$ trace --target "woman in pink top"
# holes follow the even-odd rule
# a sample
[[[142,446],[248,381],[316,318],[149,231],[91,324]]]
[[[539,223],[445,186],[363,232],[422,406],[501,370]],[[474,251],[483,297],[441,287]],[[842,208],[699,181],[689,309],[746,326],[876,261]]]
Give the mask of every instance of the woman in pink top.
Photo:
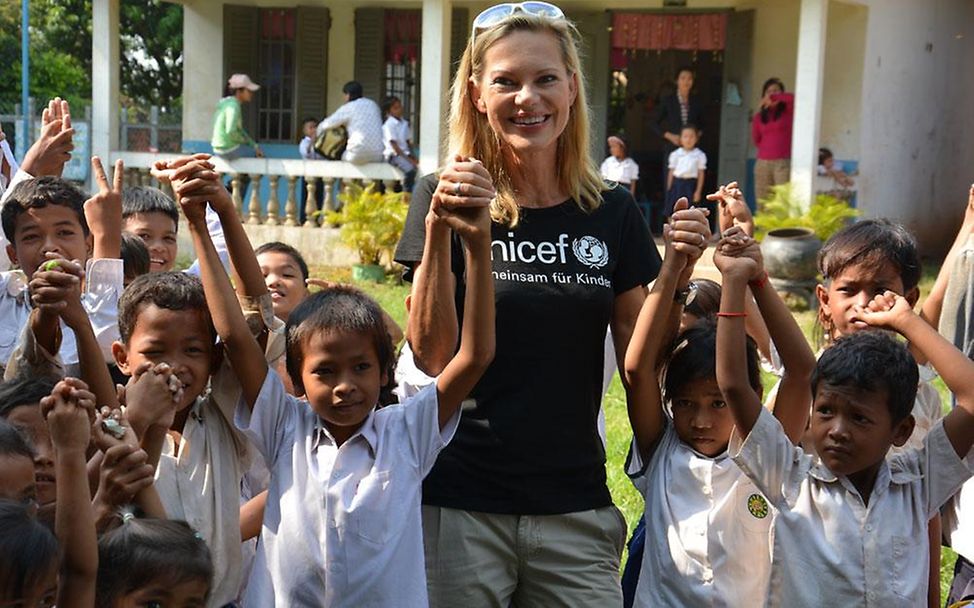
[[[755,195],[759,200],[767,197],[772,186],[787,183],[790,178],[790,165],[792,130],[794,110],[794,94],[786,93],[783,82],[777,78],[770,78],[764,83],[762,91],[761,109],[752,118],[752,138],[757,149],[757,159],[754,172],[755,184]]]

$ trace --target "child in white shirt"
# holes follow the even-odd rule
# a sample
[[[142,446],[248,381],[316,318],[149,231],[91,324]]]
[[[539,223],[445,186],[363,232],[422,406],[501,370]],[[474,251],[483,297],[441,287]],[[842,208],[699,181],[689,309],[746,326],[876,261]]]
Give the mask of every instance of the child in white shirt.
[[[467,275],[463,324],[459,351],[433,384],[407,403],[376,409],[381,389],[390,382],[393,351],[379,305],[357,290],[339,287],[325,290],[306,299],[290,314],[287,326],[287,370],[297,392],[305,394],[307,401],[288,396],[250,333],[206,230],[202,208],[186,205],[184,209],[201,263],[203,282],[215,325],[243,390],[235,421],[263,453],[272,475],[256,562],[244,604],[258,606],[428,606],[421,528],[420,499],[422,481],[457,427],[459,407],[492,359],[494,347],[493,284],[490,267],[490,220],[487,208],[461,215],[442,209],[430,214],[430,229],[423,263],[432,268],[449,268],[448,228],[458,233],[465,244]]]
[[[680,147],[671,152],[668,161],[668,171],[666,189],[666,202],[664,210],[664,217],[669,217],[672,213],[675,202],[682,197],[686,197],[690,202],[695,204],[701,202],[707,161],[706,154],[696,147],[699,139],[699,132],[693,124],[687,124],[682,127],[680,137]]]
[[[666,253],[661,271],[640,313],[626,355],[626,373],[629,386],[630,418],[634,435],[627,471],[646,500],[646,542],[634,606],[756,606],[763,600],[771,565],[769,533],[774,511],[755,486],[731,460],[726,449],[734,425],[715,378],[715,325],[701,320],[678,336],[670,353],[668,346],[679,324],[693,265],[705,246],[709,232],[703,212],[688,208],[685,198],[678,202],[671,221],[681,226],[679,233],[665,225]],[[765,278],[752,284],[756,299],[773,339],[779,344],[787,371],[775,414],[788,425],[795,440],[801,435],[809,404],[807,385],[814,362],[812,352],[785,305]],[[761,384],[756,347],[750,344],[746,354],[748,386],[760,393]],[[662,384],[657,373],[664,364],[666,371]]]
[[[611,136],[607,138],[610,155],[601,163],[600,172],[605,180],[617,182],[629,189],[635,197],[639,174],[639,167],[637,163],[627,156],[627,146],[624,140],[618,136]]]
[[[384,156],[386,161],[404,172],[403,188],[408,192],[412,191],[418,169],[418,162],[412,153],[412,130],[408,122],[403,117],[404,109],[400,99],[394,96],[389,96],[383,101],[382,108],[383,114],[387,116],[382,128],[384,147]]]
[[[819,359],[812,383],[813,403],[809,433],[817,458],[795,447],[765,410],[750,385],[741,358],[745,342],[743,311],[747,283],[755,277],[759,249],[752,242],[741,252],[728,255],[728,244],[722,240],[714,260],[724,277],[718,332],[717,379],[737,425],[729,449],[735,461],[767,498],[777,513],[773,523],[772,573],[765,606],[915,606],[927,604],[928,568],[928,521],[971,474],[970,448],[974,442],[974,364],[916,315],[904,297],[887,290],[864,306],[856,304],[850,309],[850,322],[896,331],[929,360],[958,399],[959,407],[929,431],[922,448],[888,456],[891,446],[903,446],[914,430],[913,408],[918,382],[917,364],[906,348],[881,331],[860,331],[838,339]]]

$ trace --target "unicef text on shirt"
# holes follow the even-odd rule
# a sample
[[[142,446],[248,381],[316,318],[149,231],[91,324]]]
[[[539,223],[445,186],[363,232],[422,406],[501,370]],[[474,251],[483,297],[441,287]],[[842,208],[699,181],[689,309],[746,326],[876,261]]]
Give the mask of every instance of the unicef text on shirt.
[[[559,235],[557,242],[543,241],[536,243],[525,240],[519,242],[515,241],[513,232],[507,232],[508,240],[495,240],[491,242],[492,260],[498,251],[503,262],[539,263],[548,265],[559,264],[565,265],[567,261],[567,251],[569,247],[568,235],[564,233]],[[585,266],[595,269],[604,267],[609,262],[609,251],[605,242],[595,237],[589,236],[582,236],[572,241],[571,249],[576,259]]]

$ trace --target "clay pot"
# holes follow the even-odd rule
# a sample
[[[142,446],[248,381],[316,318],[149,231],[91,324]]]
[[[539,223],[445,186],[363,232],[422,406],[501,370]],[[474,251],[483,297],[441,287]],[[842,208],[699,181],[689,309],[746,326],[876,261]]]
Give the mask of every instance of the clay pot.
[[[792,282],[814,282],[817,277],[817,256],[822,244],[813,231],[807,228],[782,228],[769,231],[761,243],[761,247],[765,268],[771,278]]]

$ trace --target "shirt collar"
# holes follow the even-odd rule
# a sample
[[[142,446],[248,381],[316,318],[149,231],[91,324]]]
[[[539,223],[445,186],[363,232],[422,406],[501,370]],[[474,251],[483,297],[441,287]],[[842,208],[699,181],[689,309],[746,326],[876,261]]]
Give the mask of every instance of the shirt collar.
[[[376,410],[374,407],[360,428],[348,439],[351,441],[358,437],[362,437],[368,444],[373,454],[376,452],[377,440],[377,433],[374,419]],[[315,452],[323,444],[335,445],[336,443],[332,435],[323,422],[320,417],[316,417],[314,436],[311,445],[312,452]]]

